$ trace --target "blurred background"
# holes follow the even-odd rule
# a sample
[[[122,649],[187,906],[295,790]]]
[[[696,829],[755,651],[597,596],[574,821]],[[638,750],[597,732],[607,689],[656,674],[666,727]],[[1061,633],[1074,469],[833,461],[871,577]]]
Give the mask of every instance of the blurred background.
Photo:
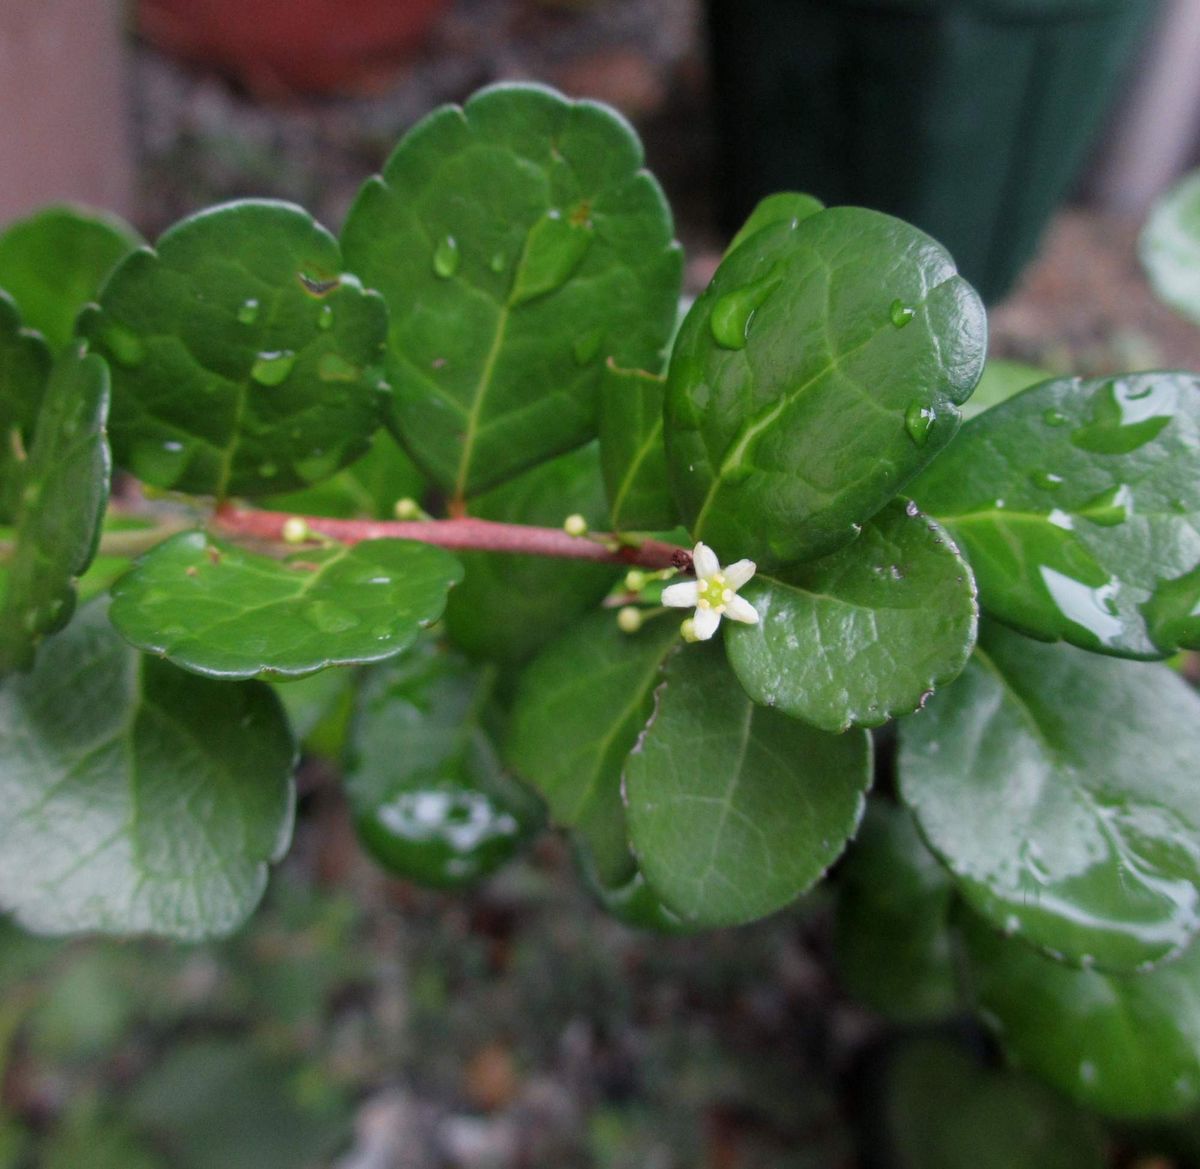
[[[692,292],[707,282],[725,242],[758,196],[787,186],[904,215],[943,240],[992,305],[992,352],[1052,370],[1094,374],[1162,365],[1200,369],[1200,332],[1152,299],[1136,260],[1136,234],[1154,200],[1200,158],[1200,2],[1191,0],[701,0],[0,0],[0,224],[50,202],[73,201],[121,213],[150,239],[183,215],[224,199],[254,194],[298,201],[336,232],[355,192],[409,126],[434,107],[498,80],[535,80],[615,105],[634,122],[675,212]],[[334,766],[316,754],[303,763],[298,839],[253,923],[226,944],[198,947],[32,939],[0,922],[0,1169],[311,1169],[767,1168],[905,1165],[896,1126],[920,1132],[937,1100],[888,1104],[889,1046],[877,1020],[839,992],[831,959],[828,907],[820,896],[756,926],[682,940],[633,933],[593,907],[555,837],[468,895],[433,893],[387,877],[361,855],[343,811]],[[1153,1169],[1200,1163],[1200,1126],[1135,1141],[1119,1163]]]

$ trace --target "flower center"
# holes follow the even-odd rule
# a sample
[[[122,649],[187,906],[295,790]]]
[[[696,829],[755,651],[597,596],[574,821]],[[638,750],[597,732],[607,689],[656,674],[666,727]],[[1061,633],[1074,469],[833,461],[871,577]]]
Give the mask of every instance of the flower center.
[[[723,612],[727,604],[734,597],[734,591],[728,585],[723,573],[718,572],[710,577],[698,579],[699,584],[697,606],[702,609],[711,609],[719,614]]]

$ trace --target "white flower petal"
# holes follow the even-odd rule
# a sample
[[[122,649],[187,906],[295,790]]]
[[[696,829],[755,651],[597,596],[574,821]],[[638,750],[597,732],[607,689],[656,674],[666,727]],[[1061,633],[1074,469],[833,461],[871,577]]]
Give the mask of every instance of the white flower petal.
[[[699,585],[697,581],[684,581],[667,586],[663,591],[661,598],[663,604],[671,607],[690,608],[696,606],[699,594]]]
[[[738,622],[749,624],[756,624],[760,621],[755,607],[743,597],[735,595],[730,601],[726,603],[725,615]]]
[[[713,636],[719,625],[721,617],[714,609],[697,609],[693,621],[694,632],[697,640],[708,640]]]
[[[746,583],[756,574],[756,563],[748,559],[742,559],[724,569],[724,575],[729,586],[736,591]]]
[[[719,560],[711,548],[701,542],[696,544],[693,554],[693,561],[694,571],[697,578],[707,578],[721,571]]]

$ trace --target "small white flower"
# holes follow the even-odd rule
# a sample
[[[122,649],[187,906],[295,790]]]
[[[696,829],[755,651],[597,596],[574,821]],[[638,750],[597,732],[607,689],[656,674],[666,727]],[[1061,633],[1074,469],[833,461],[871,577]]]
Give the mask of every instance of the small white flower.
[[[696,579],[670,585],[662,592],[662,604],[682,608],[696,607],[694,617],[684,623],[690,627],[684,636],[689,640],[708,640],[714,635],[722,616],[747,624],[756,624],[759,619],[757,612],[749,602],[737,595],[737,591],[752,578],[756,570],[755,563],[747,559],[739,560],[723,570],[713,550],[699,542],[693,551],[693,563]]]

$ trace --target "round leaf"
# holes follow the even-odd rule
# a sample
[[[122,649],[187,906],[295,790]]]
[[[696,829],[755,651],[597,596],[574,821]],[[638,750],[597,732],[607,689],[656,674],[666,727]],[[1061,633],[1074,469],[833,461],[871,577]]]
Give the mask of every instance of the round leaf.
[[[613,111],[590,102],[572,102],[543,87],[507,85],[483,90],[462,107],[445,107],[428,116],[403,139],[380,176],[366,183],[350,212],[342,236],[349,265],[387,298],[390,311],[391,425],[437,485],[460,496],[475,494],[556,453],[576,447],[595,434],[598,387],[606,356],[629,368],[657,368],[674,324],[682,267],[668,209],[656,181],[642,169],[642,147],[631,127]]]
[[[50,933],[92,930],[124,934],[149,932],[187,940],[230,932],[258,903],[266,882],[267,863],[280,857],[290,837],[293,801],[291,736],[275,696],[261,683],[218,684],[137,654],[112,630],[102,603],[93,603],[59,636],[46,643],[30,676],[9,678],[0,691],[0,795],[6,811],[0,822],[0,903],[31,931]]]
[[[51,356],[42,338],[23,326],[20,315],[11,299],[0,289],[0,521],[9,522],[17,512],[23,457],[32,441],[36,419],[51,367]]]
[[[536,798],[505,773],[481,717],[492,683],[488,674],[470,667],[464,660],[427,644],[400,661],[372,671],[361,693],[351,735],[351,760],[347,787],[359,836],[372,855],[389,870],[427,885],[454,889],[482,878],[510,859],[540,827],[544,816]]]
[[[1192,946],[1181,958],[1145,974],[1123,976],[1068,967],[987,929],[982,923],[967,922],[966,929],[975,992],[984,1019],[994,1027],[1002,1043],[1021,1064],[1085,1106],[1114,1117],[1136,1118],[1179,1114],[1200,1106],[1200,946]]]
[[[1136,658],[1164,657],[1180,647],[1200,646],[1200,376],[1170,372],[1129,375],[1115,379],[1059,379],[1031,388],[968,423],[946,454],[909,488],[916,501],[948,528],[972,562],[983,609],[1026,633],[1045,640],[1064,639],[1089,650]]]
[[[724,637],[730,663],[747,693],[756,701],[828,731],[839,732],[852,725],[875,726],[919,707],[935,687],[954,678],[962,670],[974,641],[976,620],[974,585],[970,571],[939,526],[897,501],[866,523],[860,536],[850,545],[822,559],[771,575],[759,573],[741,591],[759,613],[758,625],[730,624]]]
[[[999,927],[1076,962],[1127,970],[1177,954],[1200,930],[1200,794],[1194,779],[1200,751],[1200,699],[1167,667],[1113,661],[1066,647],[1043,646],[994,625],[985,630],[975,656],[958,682],[933,697],[923,713],[901,724],[900,785],[928,841],[953,872],[966,899]]]
[[[0,673],[14,668],[28,669],[41,639],[67,625],[76,606],[75,580],[93,560],[109,490],[110,458],[104,428],[109,399],[109,374],[103,361],[76,348],[62,355],[53,368],[37,420],[34,442],[27,458],[20,466],[20,500],[16,523],[16,550],[8,567],[0,613]]]
[[[788,904],[817,881],[842,851],[859,822],[871,776],[871,741],[863,730],[834,736],[753,704],[740,688],[717,645],[685,646],[668,661],[651,718],[625,765],[624,793],[633,848],[650,887],[690,926],[722,926],[754,920]]]
[[[149,484],[195,493],[264,495],[321,481],[363,454],[379,419],[379,381],[375,367],[382,361],[387,314],[382,300],[344,273],[338,243],[303,210],[285,203],[245,200],[211,209],[181,221],[159,239],[157,250],[142,248],[129,255],[112,274],[102,291],[100,307],[81,316],[80,329],[113,367],[112,443],[118,463]]]
[[[1164,196],[1153,209],[1142,233],[1140,247],[1142,261],[1156,291],[1165,302],[1196,323],[1200,325],[1200,170],[1189,175]]]
[[[175,535],[142,557],[113,588],[112,621],[126,638],[140,649],[161,655],[187,669],[216,678],[246,678],[263,675],[300,676],[331,666],[377,661],[398,654],[443,613],[447,591],[462,576],[458,560],[442,549],[408,540],[381,540],[302,550],[280,561],[212,538],[202,531]]]
[[[765,568],[821,556],[841,546],[950,440],[960,421],[956,404],[966,400],[982,371],[986,328],[983,306],[940,246],[908,224],[862,208],[835,208],[759,230],[727,256],[682,325],[670,362],[665,437],[673,490],[692,534],[729,556],[748,556]]]
[[[103,281],[119,260],[142,242],[136,231],[117,217],[105,213],[68,206],[52,206],[10,224],[0,236],[0,285],[14,296],[27,322],[42,333],[55,351],[63,350],[72,339],[76,316],[84,305],[94,300]]]

